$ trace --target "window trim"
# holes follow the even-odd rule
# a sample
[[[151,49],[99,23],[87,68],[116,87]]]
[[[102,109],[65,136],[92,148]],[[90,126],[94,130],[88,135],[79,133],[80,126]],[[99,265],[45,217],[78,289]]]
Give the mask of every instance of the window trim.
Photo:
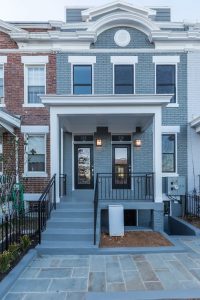
[[[0,152],[0,156],[1,154],[3,159],[3,156],[3,133],[0,134],[0,135],[2,139],[2,144],[1,142],[2,146],[2,152]],[[2,171],[0,171],[0,175],[3,175],[3,172],[4,164],[2,159],[2,163],[1,161],[0,164],[2,164]]]
[[[23,107],[43,107],[45,106],[41,103],[28,103],[28,68],[31,67],[44,67],[45,85],[45,93],[46,95],[47,78],[46,73],[47,75],[46,67],[46,63],[40,63],[38,64],[24,64],[24,102]]]
[[[0,101],[0,107],[5,107],[4,98],[5,100],[5,68],[4,63],[1,63],[0,61],[0,67],[2,67],[3,71],[3,95],[4,96],[0,97],[0,100],[2,97],[2,101]]]
[[[117,64],[113,64],[113,94],[115,95],[119,95],[120,94],[115,93],[115,74],[116,72],[115,67],[118,66],[132,66],[133,70],[133,84],[132,82],[133,89],[133,93],[127,94],[123,94],[126,95],[134,95],[135,93],[135,64],[119,64],[115,63]],[[127,86],[129,86],[128,84]],[[121,95],[123,95],[122,93]]]
[[[173,135],[175,136],[174,155],[175,170],[172,172],[163,172],[163,169],[162,172],[162,177],[167,177],[176,176],[174,177],[178,176],[177,169],[177,133],[175,132],[162,132],[162,136],[161,137],[164,135]],[[163,151],[162,149],[161,155],[163,155]]]
[[[84,67],[90,67],[91,69],[91,90],[91,94],[83,94],[86,95],[92,95],[94,94],[93,87],[93,81],[94,83],[93,76],[94,78],[93,69],[93,64],[71,64],[72,81],[72,94],[74,95],[78,95],[80,94],[75,94],[74,91],[74,67],[78,66],[77,67],[83,66],[82,67],[86,66]],[[80,86],[90,86],[90,85],[77,85]]]
[[[28,153],[27,151],[28,145],[25,145],[24,148],[24,172],[23,177],[48,177],[47,170],[47,134],[45,133],[35,133],[29,132],[31,133],[25,133],[24,136],[24,141],[26,141],[28,136],[42,136],[44,137],[45,153],[45,171],[28,171]]]

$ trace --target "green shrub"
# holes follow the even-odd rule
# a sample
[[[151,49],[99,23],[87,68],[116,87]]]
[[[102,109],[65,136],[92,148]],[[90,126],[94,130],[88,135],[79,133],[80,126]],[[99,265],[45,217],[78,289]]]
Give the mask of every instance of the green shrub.
[[[13,261],[16,260],[20,253],[20,244],[14,243],[15,244],[11,244],[8,249],[11,255]]]
[[[29,237],[30,236],[25,235],[21,237],[20,240],[20,246],[22,250],[22,251],[26,251],[29,246],[31,245],[31,241]]]
[[[10,267],[11,259],[12,261],[12,256],[10,252],[9,251],[5,251],[1,254],[0,255],[0,271],[2,274],[8,271]]]

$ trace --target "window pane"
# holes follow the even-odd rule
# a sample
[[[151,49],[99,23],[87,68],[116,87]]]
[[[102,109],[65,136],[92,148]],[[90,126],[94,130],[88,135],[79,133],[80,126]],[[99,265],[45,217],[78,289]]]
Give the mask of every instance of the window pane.
[[[28,89],[28,103],[41,103],[41,100],[39,96],[37,95],[41,94],[45,94],[45,87],[43,86],[29,86]]]
[[[165,172],[175,172],[174,156],[174,154],[163,154],[162,157],[162,171]]]
[[[162,138],[162,152],[165,153],[174,153],[175,145],[175,136],[173,135],[163,135]]]
[[[119,85],[115,86],[115,94],[133,94],[133,86],[122,86],[120,85],[118,86]]]
[[[175,84],[175,65],[157,65],[157,84]]]
[[[3,97],[3,88],[4,87],[0,86],[0,97]]]
[[[92,87],[90,86],[74,86],[74,94],[91,94],[92,92]]]
[[[28,86],[45,86],[45,69],[46,68],[37,66],[35,67],[28,67]]]
[[[82,84],[86,84],[91,85],[92,83],[92,67],[90,66],[74,66],[74,84],[80,85]]]
[[[33,172],[37,171],[44,172],[45,170],[45,155],[40,154],[40,155],[37,154],[33,155],[29,154],[28,157],[28,170],[29,172]]]
[[[0,70],[0,79],[3,79],[3,67],[1,65]]]
[[[128,84],[133,85],[133,66],[127,65],[115,65],[115,84],[123,85],[124,84]]]
[[[28,152],[29,154],[33,152],[34,149],[35,155],[38,154],[45,154],[45,137],[43,136],[29,136],[28,139]]]

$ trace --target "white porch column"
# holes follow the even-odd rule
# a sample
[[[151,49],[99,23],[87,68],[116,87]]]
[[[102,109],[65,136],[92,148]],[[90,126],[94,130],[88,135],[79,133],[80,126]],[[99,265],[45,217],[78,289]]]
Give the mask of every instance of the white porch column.
[[[162,135],[161,112],[161,108],[159,107],[154,115],[154,120],[153,124],[154,129],[153,134],[154,138],[153,149],[154,158],[153,160],[154,164],[153,168],[154,166],[154,190],[155,202],[162,202]]]
[[[50,111],[50,139],[51,163],[51,175],[52,177],[55,173],[56,175],[56,202],[60,202],[59,193],[59,121],[57,113],[55,112],[53,108],[51,108]]]

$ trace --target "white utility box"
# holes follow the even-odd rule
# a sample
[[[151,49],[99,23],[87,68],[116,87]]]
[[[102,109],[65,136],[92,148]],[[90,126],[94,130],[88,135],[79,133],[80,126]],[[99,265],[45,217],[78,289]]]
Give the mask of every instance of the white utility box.
[[[124,209],[122,205],[109,205],[109,235],[112,236],[124,236]]]

